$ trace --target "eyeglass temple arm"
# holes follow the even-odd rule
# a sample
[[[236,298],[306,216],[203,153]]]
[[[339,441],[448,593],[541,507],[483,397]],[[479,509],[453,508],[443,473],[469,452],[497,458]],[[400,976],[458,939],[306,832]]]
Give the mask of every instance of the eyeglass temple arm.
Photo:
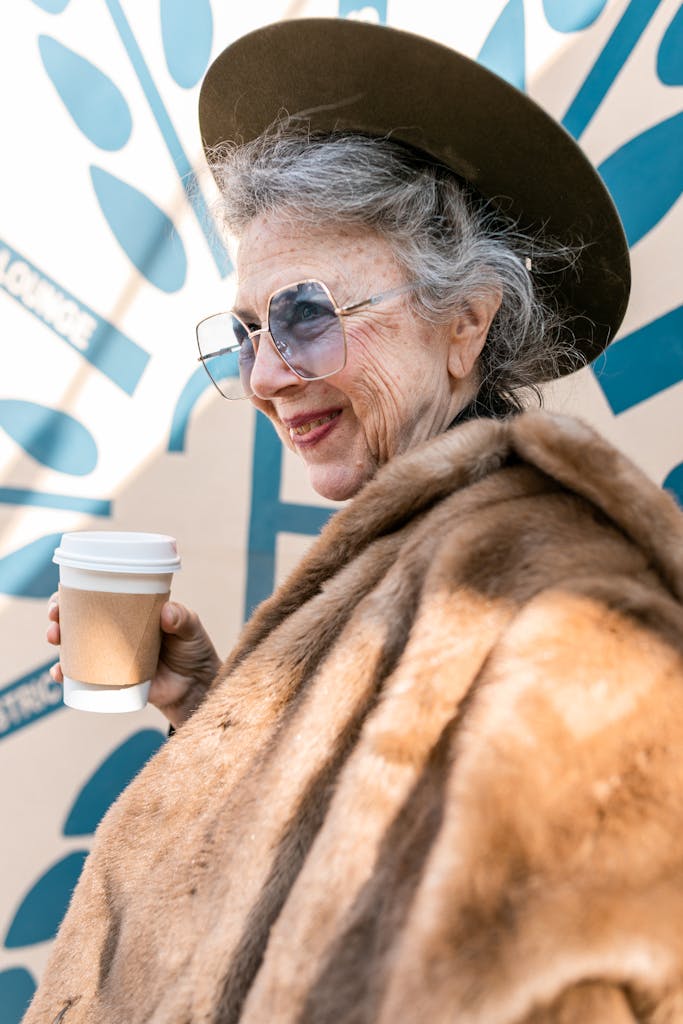
[[[238,347],[233,345],[219,349],[213,352],[202,354],[197,357],[197,361],[202,362],[202,363],[209,359],[228,353],[234,353]]]
[[[336,309],[335,312],[339,315],[345,315],[367,306],[374,305],[385,299],[391,298],[417,287],[420,282],[411,282],[396,287],[387,291],[380,293],[365,300]]]

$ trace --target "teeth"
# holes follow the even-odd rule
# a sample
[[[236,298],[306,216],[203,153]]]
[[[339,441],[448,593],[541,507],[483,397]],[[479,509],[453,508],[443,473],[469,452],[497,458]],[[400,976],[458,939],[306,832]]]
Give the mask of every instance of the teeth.
[[[313,429],[322,425],[330,421],[336,417],[337,413],[332,413],[323,417],[310,421],[307,423],[297,427],[290,428],[290,433],[299,436],[305,435]]]

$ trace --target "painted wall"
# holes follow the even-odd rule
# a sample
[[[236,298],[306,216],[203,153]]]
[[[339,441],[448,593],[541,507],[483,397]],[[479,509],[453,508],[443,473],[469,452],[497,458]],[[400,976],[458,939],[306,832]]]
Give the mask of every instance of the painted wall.
[[[294,564],[332,507],[313,495],[294,456],[283,457],[270,427],[245,404],[222,401],[195,360],[194,323],[205,315],[229,307],[233,285],[228,257],[211,228],[212,183],[203,170],[195,114],[199,82],[210,59],[239,34],[275,19],[311,15],[364,17],[429,35],[466,52],[525,89],[568,128],[600,169],[621,211],[633,255],[634,293],[620,336],[599,364],[550,389],[549,405],[583,415],[638,462],[656,481],[683,496],[683,313],[681,184],[683,176],[683,8],[673,0],[493,0],[447,5],[437,0],[387,0],[359,8],[352,0],[294,0],[289,5],[263,0],[242,6],[222,0],[23,0],[6,13],[0,40],[4,183],[0,232],[0,632],[0,776],[2,783],[0,906],[0,1024],[15,1024],[23,1015],[101,816],[120,790],[164,740],[165,724],[154,708],[133,716],[97,716],[66,710],[46,671],[55,654],[44,641],[46,599],[57,586],[52,552],[63,531],[89,528],[151,530],[176,535],[185,564],[174,585],[174,595],[197,609],[223,652],[227,652],[246,614]]]

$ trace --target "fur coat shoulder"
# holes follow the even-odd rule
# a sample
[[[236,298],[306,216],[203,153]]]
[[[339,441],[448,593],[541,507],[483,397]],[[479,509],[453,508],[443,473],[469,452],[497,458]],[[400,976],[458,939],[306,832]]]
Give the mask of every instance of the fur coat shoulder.
[[[509,421],[471,421],[391,461],[327,526],[296,572],[256,611],[204,703],[125,791],[103,820],[25,1024],[549,1024],[679,1024],[683,1015],[683,520],[672,499],[588,428],[571,419],[529,412]]]

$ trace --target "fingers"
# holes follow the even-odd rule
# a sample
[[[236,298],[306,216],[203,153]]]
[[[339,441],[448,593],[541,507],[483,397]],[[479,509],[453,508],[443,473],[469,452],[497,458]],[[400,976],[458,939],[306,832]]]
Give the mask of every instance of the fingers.
[[[47,642],[53,645],[60,645],[59,611],[58,594],[54,592],[49,599],[47,612],[48,624],[46,635]]]
[[[57,663],[49,668],[49,673],[54,682],[61,684],[63,683],[63,674],[60,663]]]

